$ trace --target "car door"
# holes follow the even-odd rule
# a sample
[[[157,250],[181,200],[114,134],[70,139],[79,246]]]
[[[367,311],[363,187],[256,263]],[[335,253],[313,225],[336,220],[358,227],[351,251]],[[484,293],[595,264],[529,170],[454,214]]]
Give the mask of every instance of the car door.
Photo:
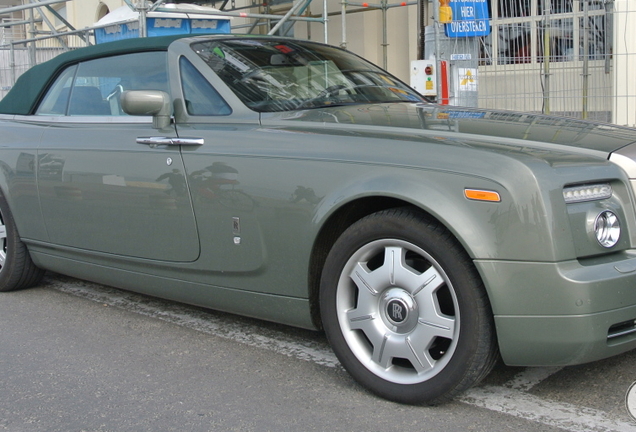
[[[308,140],[307,135],[264,130],[261,126],[259,114],[243,105],[238,98],[193,51],[189,45],[174,43],[170,48],[172,77],[180,77],[173,89],[182,93],[175,97],[176,124],[179,136],[197,138],[204,141],[203,145],[182,148],[201,239],[201,257],[197,264],[206,270],[204,282],[245,291],[257,291],[286,296],[298,296],[307,278],[313,211],[320,199],[308,186],[303,194],[301,185],[311,186],[307,179],[317,177],[310,171],[316,164],[304,163],[297,158],[289,158],[281,153],[281,146],[291,145],[297,147],[300,139]]]
[[[178,53],[191,53],[189,48],[180,50],[178,46],[174,51],[172,65],[179,80],[183,106],[176,122],[179,135],[202,139],[204,144],[197,147],[191,146],[182,150],[197,219],[201,227],[202,255],[202,264],[209,270],[229,275],[256,272],[264,266],[266,257],[263,234],[258,219],[259,200],[245,190],[245,179],[253,177],[242,169],[246,160],[241,153],[242,146],[260,139],[257,131],[260,126],[257,113],[247,110],[229,96],[232,104],[224,99],[209,81],[191,62],[194,58],[189,59]],[[236,281],[218,280],[220,284],[237,288]]]
[[[49,123],[38,149],[37,182],[41,207],[49,239],[52,243],[79,249],[140,258],[178,262],[195,261],[199,255],[199,244],[196,225],[179,146],[153,144],[147,137],[176,137],[173,125],[159,131],[152,129],[152,118],[127,116],[121,109],[119,96],[123,91],[145,89],[169,91],[165,52],[143,52],[92,60],[68,67],[50,87],[36,113],[35,121]]]

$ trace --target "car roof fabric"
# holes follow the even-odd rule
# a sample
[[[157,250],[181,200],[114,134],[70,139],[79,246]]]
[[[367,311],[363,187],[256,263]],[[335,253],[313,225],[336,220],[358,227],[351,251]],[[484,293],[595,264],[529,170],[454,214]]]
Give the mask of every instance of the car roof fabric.
[[[0,114],[28,115],[33,113],[37,104],[50,83],[57,77],[61,70],[70,65],[82,61],[114,55],[146,51],[159,51],[166,50],[170,43],[177,39],[192,36],[187,34],[155,37],[127,39],[118,41],[100,44],[63,53],[44,63],[32,67],[20,76],[11,90],[0,102]]]

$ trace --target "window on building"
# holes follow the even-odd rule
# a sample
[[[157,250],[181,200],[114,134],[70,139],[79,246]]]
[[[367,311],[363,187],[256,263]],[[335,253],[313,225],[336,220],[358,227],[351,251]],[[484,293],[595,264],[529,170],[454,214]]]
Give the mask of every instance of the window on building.
[[[103,3],[100,3],[97,9],[96,17],[95,21],[97,22],[98,21],[109,13],[110,13],[108,6]]]

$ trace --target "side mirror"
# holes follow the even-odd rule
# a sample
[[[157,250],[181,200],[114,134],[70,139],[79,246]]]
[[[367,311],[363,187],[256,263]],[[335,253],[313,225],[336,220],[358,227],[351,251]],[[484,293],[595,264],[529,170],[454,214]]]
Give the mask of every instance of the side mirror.
[[[121,94],[120,99],[121,106],[124,112],[130,115],[139,116],[153,115],[153,128],[158,129],[162,129],[169,126],[171,114],[171,97],[164,91],[144,90],[134,91],[125,91]]]

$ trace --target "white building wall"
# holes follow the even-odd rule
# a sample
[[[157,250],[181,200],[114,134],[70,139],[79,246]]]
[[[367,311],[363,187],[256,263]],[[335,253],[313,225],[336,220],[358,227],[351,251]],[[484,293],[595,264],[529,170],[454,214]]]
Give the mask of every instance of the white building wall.
[[[52,5],[75,29],[82,29],[88,27],[92,27],[98,19],[98,13],[104,4],[110,12],[126,3],[121,0],[76,0]],[[68,30],[54,15],[44,8],[40,8],[44,13],[51,23],[53,23],[58,31],[66,31]],[[41,30],[50,31],[49,25],[43,22],[38,25]],[[39,16],[38,12],[35,17]]]
[[[111,11],[125,4],[122,0],[74,0],[66,3],[69,14],[69,22],[71,22],[76,29],[81,29],[85,27],[91,27],[98,19],[98,12],[100,9],[101,4],[106,5],[110,11]]]

